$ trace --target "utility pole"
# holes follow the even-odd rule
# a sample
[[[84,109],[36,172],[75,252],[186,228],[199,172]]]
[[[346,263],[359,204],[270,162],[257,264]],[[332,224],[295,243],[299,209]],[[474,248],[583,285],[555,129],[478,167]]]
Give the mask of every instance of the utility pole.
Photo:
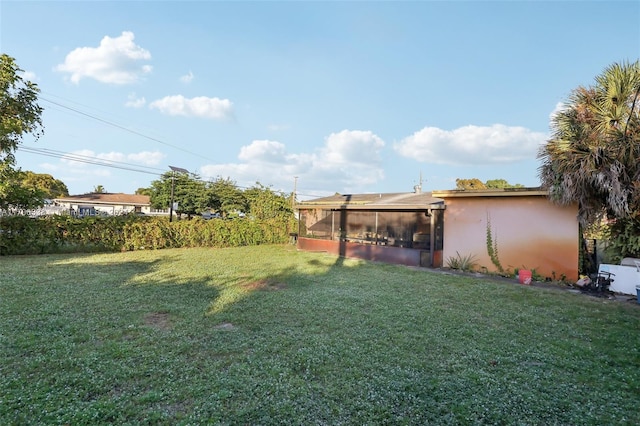
[[[171,181],[170,205],[170,213],[169,222],[172,222],[173,217],[174,203],[174,193],[175,177],[175,173],[176,171],[182,173],[189,174],[189,171],[183,168],[173,166],[169,166],[172,172]]]
[[[291,206],[292,210],[294,209],[296,197],[297,186],[297,182],[298,176],[294,176],[294,187],[292,195]]]

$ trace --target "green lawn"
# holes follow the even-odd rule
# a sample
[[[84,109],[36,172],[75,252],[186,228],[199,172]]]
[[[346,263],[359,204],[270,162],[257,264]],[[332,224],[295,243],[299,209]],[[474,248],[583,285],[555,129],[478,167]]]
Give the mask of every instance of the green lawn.
[[[343,260],[323,254],[298,252],[291,246],[259,246],[233,249],[201,249],[146,251],[91,255],[50,255],[0,258],[0,424],[299,424],[540,424],[640,424],[640,306],[634,303],[610,301],[562,291],[351,260]]]

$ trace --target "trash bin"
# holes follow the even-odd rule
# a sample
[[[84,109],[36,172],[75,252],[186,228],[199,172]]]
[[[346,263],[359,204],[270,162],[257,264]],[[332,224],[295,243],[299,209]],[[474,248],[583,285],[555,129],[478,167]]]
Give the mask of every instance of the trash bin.
[[[640,305],[640,284],[636,285],[637,299],[637,301]]]

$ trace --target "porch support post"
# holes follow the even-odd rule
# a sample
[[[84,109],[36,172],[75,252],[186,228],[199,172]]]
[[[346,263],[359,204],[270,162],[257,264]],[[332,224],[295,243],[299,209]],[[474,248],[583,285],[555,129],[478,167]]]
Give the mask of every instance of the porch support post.
[[[335,226],[334,222],[335,216],[335,210],[331,210],[331,239],[334,240],[335,238]]]
[[[433,211],[433,210],[428,209],[430,210],[427,211],[430,217],[430,255],[429,253],[430,259],[430,267],[434,267],[434,262],[435,240],[435,215]]]

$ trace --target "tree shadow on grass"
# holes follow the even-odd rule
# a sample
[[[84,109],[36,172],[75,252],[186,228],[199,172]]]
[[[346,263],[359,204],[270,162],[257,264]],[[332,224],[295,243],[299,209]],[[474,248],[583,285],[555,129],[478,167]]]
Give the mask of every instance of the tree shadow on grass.
[[[60,328],[93,334],[99,333],[99,328],[110,329],[112,333],[119,333],[123,327],[146,325],[167,330],[174,319],[187,316],[200,308],[200,318],[210,302],[219,296],[219,289],[211,285],[211,277],[204,276],[186,277],[166,266],[180,261],[180,256],[168,252],[136,258],[114,254],[51,255],[15,257],[11,263],[6,262],[0,270],[0,280],[4,296],[0,304],[6,317],[22,317],[24,321],[11,321],[16,333],[32,330],[52,330]]]
[[[501,335],[517,338],[522,333],[519,323],[508,322],[514,307],[502,302],[497,316],[484,311],[474,314],[472,308],[487,303],[470,296],[462,301],[451,300],[451,294],[461,294],[455,283],[446,291],[442,282],[430,289],[424,275],[404,274],[392,266],[377,267],[366,261],[272,248],[229,251],[173,250],[137,255],[98,255],[14,260],[11,264],[0,259],[0,322],[3,326],[3,368],[14,377],[6,380],[11,413],[32,412],[31,423],[55,423],[54,419],[44,417],[50,402],[37,398],[43,383],[52,390],[46,394],[58,404],[105,421],[117,410],[123,423],[137,423],[164,412],[166,423],[176,424],[188,417],[195,423],[280,424],[293,421],[302,424],[380,424],[403,418],[417,419],[415,424],[427,424],[448,414],[448,424],[470,419],[495,423],[534,422],[543,416],[555,423],[580,423],[582,412],[578,405],[557,406],[555,400],[568,401],[570,396],[552,384],[564,381],[570,391],[581,383],[562,370],[572,362],[552,351],[555,342],[537,341],[541,334],[531,330],[533,354]],[[625,372],[616,379],[617,389],[637,377],[628,349],[616,351],[616,370]],[[565,317],[568,307],[558,307],[559,315],[541,305],[519,320],[546,322]],[[577,349],[596,341],[581,338],[586,331],[566,327],[574,339],[554,339]],[[613,349],[638,339],[632,329],[619,337],[607,335]],[[511,404],[524,386],[539,402],[533,406],[518,398],[515,408]],[[478,397],[494,416],[491,422],[473,408]],[[599,405],[603,418],[617,412],[617,403]],[[617,402],[632,398],[632,389],[620,393]],[[596,372],[586,378],[596,383],[602,377]],[[605,384],[592,390],[604,390],[615,377],[608,378]],[[63,389],[73,389],[78,396],[64,394]],[[493,330],[504,319],[508,327]],[[206,266],[193,273],[194,264]],[[5,271],[15,263],[14,273]],[[116,407],[105,412],[103,406]]]

